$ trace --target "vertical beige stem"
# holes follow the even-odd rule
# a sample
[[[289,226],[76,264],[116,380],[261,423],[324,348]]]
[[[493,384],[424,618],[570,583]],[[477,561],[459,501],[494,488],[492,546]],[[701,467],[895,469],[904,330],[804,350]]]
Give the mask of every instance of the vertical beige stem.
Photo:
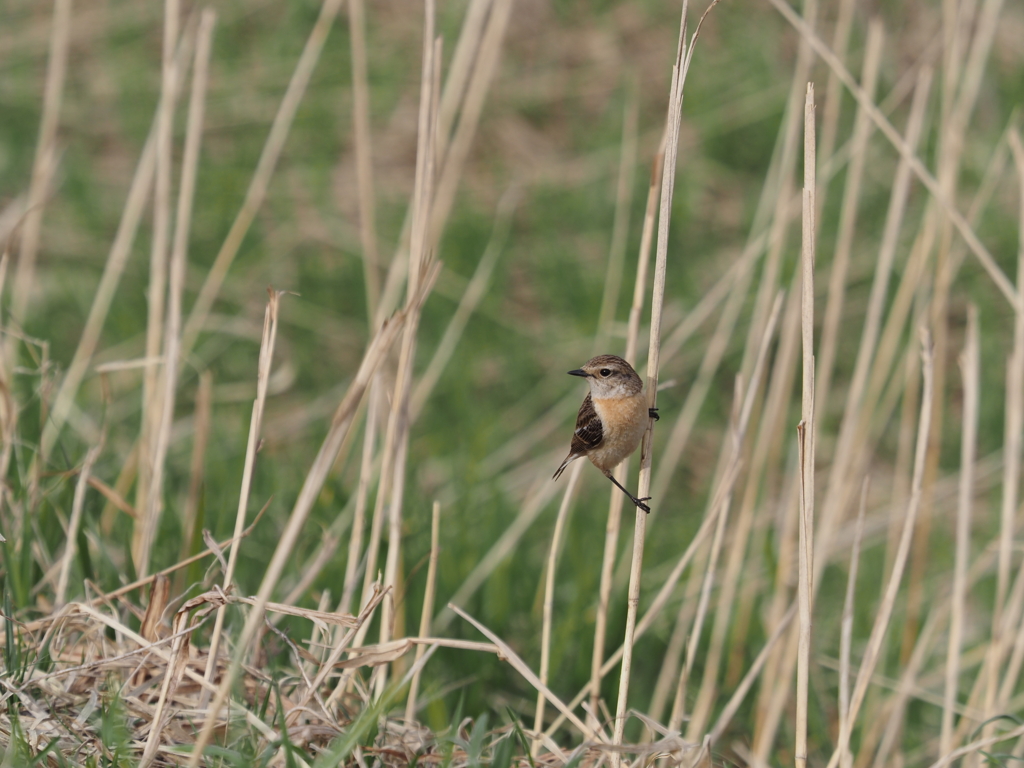
[[[159,511],[153,504],[155,500],[150,491],[155,472],[156,438],[159,420],[158,406],[160,381],[157,360],[163,342],[167,276],[168,247],[171,225],[171,180],[173,157],[173,126],[177,72],[174,52],[177,45],[180,22],[180,0],[165,0],[161,90],[156,129],[156,154],[153,222],[149,282],[147,293],[147,316],[145,356],[147,362],[144,370],[137,484],[136,489],[136,508],[139,516],[133,533],[132,554],[138,576],[148,576],[150,551],[159,519]]]
[[[152,471],[146,509],[149,519],[147,524],[148,538],[145,544],[151,550],[163,506],[163,488],[164,466],[170,441],[177,385],[182,319],[182,297],[185,285],[188,243],[199,156],[213,27],[217,15],[207,8],[202,14],[197,40],[193,80],[174,234],[169,270],[168,302],[164,346],[163,379],[159,386],[153,410],[157,430],[154,435]]]
[[[350,613],[351,603],[358,579],[358,568],[362,550],[362,542],[364,534],[367,499],[373,466],[381,386],[378,378],[378,383],[370,388],[364,428],[364,439],[359,478],[356,493],[355,509],[347,559],[342,596],[338,606],[338,613]]]
[[[40,241],[42,219],[50,180],[54,170],[54,150],[67,67],[72,5],[72,0],[55,0],[39,137],[35,153],[18,260],[11,297],[11,317],[17,323],[24,323],[34,281],[34,268]]]
[[[571,506],[574,492],[579,479],[580,472],[586,462],[577,461],[571,472],[559,509],[553,533],[545,571],[545,582],[542,627],[541,656],[539,678],[543,685],[547,686],[550,667],[550,648],[553,611],[555,578],[558,556],[561,546],[561,541]],[[535,713],[534,730],[537,735],[533,743],[531,752],[536,757],[542,742],[540,735],[543,730],[544,713],[546,700],[543,690],[538,690],[538,695]]]
[[[802,391],[802,418],[798,427],[800,468],[800,511],[798,569],[799,642],[798,647],[795,764],[798,768],[807,766],[807,727],[809,674],[813,596],[812,576],[814,572],[814,507],[815,425],[813,332],[814,322],[815,203],[815,108],[813,83],[808,83],[804,116],[804,165],[802,267],[801,291],[802,295],[802,338],[803,360]]]
[[[395,456],[393,474],[387,476],[382,472],[380,485],[391,484],[388,549],[384,575],[384,587],[391,590],[382,603],[380,642],[385,643],[391,639],[398,600],[402,510],[404,495],[405,470],[409,435],[409,407],[412,390],[413,367],[421,305],[419,294],[424,267],[430,264],[433,233],[430,228],[434,189],[437,113],[441,58],[441,40],[434,37],[436,8],[434,0],[426,0],[418,132],[417,158],[412,215],[407,292],[407,323],[404,329],[388,431]],[[383,694],[387,678],[387,666],[382,666],[377,672],[375,690],[378,698]]]
[[[684,58],[687,48],[685,39],[688,2],[684,0],[669,102],[667,139],[663,166],[649,346],[647,378],[647,394],[651,408],[656,405],[656,401],[660,355],[660,336],[666,276],[669,228],[677,158],[683,84],[685,79]],[[613,744],[620,745],[623,739],[627,707],[634,638],[638,608],[647,513],[637,507],[635,519],[633,549],[628,591],[626,625],[624,635],[622,660],[613,734]],[[637,497],[646,497],[650,488],[652,457],[653,418],[651,419],[641,444],[641,463]],[[612,753],[612,767],[617,768],[621,765],[621,754]]]
[[[379,260],[376,231],[375,198],[372,158],[372,150],[364,9],[364,0],[349,0],[348,7],[351,43],[353,100],[354,149],[359,197],[360,236],[363,256],[368,318],[373,323],[380,293]]]
[[[431,622],[435,598],[437,565],[439,554],[439,540],[440,502],[435,500],[432,507],[431,545],[425,591],[418,636],[422,638],[430,636],[431,632]],[[405,713],[405,719],[408,724],[415,720],[416,704],[422,668],[414,665],[415,670],[410,685]],[[415,662],[419,662],[426,650],[426,646],[418,643],[415,655]]]
[[[969,307],[965,348],[960,359],[964,393],[963,425],[961,443],[961,465],[956,530],[956,542],[950,626],[946,661],[944,699],[939,752],[940,756],[948,754],[953,749],[953,717],[957,694],[964,621],[967,574],[970,554],[970,532],[973,483],[978,417],[979,387],[979,339],[977,309],[972,303]]]
[[[266,311],[257,374],[257,393],[252,410],[240,492],[233,537],[229,549],[227,567],[223,580],[223,590],[228,591],[232,581],[240,547],[239,538],[244,526],[256,457],[259,445],[263,413],[271,370],[278,320],[278,306],[280,294],[271,290]],[[217,665],[217,658],[225,613],[225,605],[218,609],[210,642],[210,648],[204,675],[205,680],[212,681]],[[201,699],[201,706],[205,705],[210,696],[209,689],[204,689]]]
[[[862,485],[853,549],[851,555],[840,633],[840,668],[838,710],[839,716],[839,727],[842,734],[840,741],[846,740],[846,746],[840,754],[840,768],[852,768],[853,756],[848,744],[850,723],[848,718],[849,706],[849,687],[850,657],[853,627],[854,600],[863,534],[864,521],[869,483],[866,477]]]

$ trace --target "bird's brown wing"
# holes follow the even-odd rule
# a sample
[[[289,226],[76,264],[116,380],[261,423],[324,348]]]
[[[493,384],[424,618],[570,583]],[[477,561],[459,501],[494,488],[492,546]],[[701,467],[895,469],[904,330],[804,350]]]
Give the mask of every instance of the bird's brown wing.
[[[584,455],[589,451],[599,447],[603,439],[603,428],[601,420],[594,407],[591,395],[587,394],[578,413],[576,425],[571,444],[570,453],[578,455]]]
[[[588,454],[589,451],[599,447],[603,440],[603,428],[601,420],[594,407],[590,394],[588,394],[581,405],[577,418],[576,426],[571,443],[570,452],[552,477],[557,480],[568,465],[574,460]]]

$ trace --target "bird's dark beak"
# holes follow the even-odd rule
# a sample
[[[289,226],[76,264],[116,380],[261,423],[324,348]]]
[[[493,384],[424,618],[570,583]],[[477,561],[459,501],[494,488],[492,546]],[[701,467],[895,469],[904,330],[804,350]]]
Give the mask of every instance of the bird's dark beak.
[[[577,369],[568,372],[568,375],[572,375],[582,377],[590,377],[590,374],[581,369]]]

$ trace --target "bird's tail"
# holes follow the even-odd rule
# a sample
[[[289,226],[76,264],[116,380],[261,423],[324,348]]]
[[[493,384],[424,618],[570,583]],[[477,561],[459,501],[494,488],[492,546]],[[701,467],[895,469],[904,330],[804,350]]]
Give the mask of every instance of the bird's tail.
[[[554,480],[560,479],[559,478],[566,468],[571,462],[580,457],[580,455],[576,454],[570,453],[565,459],[553,475]]]

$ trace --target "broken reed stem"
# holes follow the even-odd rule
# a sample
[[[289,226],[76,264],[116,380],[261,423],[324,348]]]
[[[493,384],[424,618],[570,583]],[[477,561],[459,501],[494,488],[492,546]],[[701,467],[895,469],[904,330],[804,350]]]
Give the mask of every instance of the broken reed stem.
[[[157,420],[150,483],[146,508],[148,537],[145,544],[151,549],[163,508],[163,489],[164,467],[171,437],[178,377],[182,314],[182,300],[185,284],[188,244],[199,156],[213,30],[216,14],[208,8],[202,12],[196,44],[195,61],[180,185],[170,262],[163,359],[163,379],[157,388],[154,415]]]
[[[159,521],[158,493],[152,492],[156,474],[156,444],[160,418],[159,407],[160,395],[159,358],[164,336],[164,315],[167,298],[168,256],[171,225],[171,197],[173,153],[173,130],[178,73],[174,53],[179,34],[180,20],[180,0],[165,0],[161,86],[156,127],[156,159],[153,204],[153,230],[150,253],[145,352],[146,365],[144,369],[136,492],[136,509],[139,516],[133,528],[132,555],[136,570],[141,575],[148,575],[151,548]]]
[[[840,663],[838,700],[839,726],[842,733],[840,740],[847,743],[840,756],[840,768],[852,768],[853,756],[848,744],[849,736],[849,693],[850,659],[852,640],[855,593],[863,535],[864,521],[869,485],[869,478],[865,477],[862,486],[850,563],[840,631]]]
[[[181,353],[186,356],[191,352],[218,295],[232,263],[266,195],[270,180],[284,145],[297,110],[321,53],[329,31],[341,5],[341,0],[324,0],[320,13],[306,42],[276,114],[242,205],[220,249],[197,297],[184,328]]]
[[[926,329],[922,329],[922,368],[923,388],[916,444],[913,481],[899,546],[888,583],[871,632],[858,673],[847,719],[847,727],[843,729],[847,740],[840,739],[828,764],[828,768],[836,768],[840,753],[849,747],[849,735],[862,705],[873,673],[882,649],[882,643],[886,634],[896,598],[908,558],[914,529],[921,500],[925,458],[929,438],[933,399],[933,359],[930,335]]]
[[[979,336],[977,306],[969,304],[965,347],[960,359],[963,387],[964,404],[962,424],[960,479],[958,501],[953,589],[951,599],[951,617],[946,661],[943,709],[939,752],[940,756],[948,754],[953,749],[953,717],[956,700],[961,659],[967,572],[970,555],[970,532],[974,466],[977,437],[980,369],[979,356]]]
[[[572,471],[559,508],[549,550],[545,571],[545,578],[539,679],[546,687],[550,666],[550,648],[553,611],[555,577],[557,569],[557,561],[561,546],[561,542],[583,462],[577,462]],[[531,753],[536,757],[540,749],[546,698],[542,690],[538,692],[534,723],[534,731],[537,735],[532,744]]]
[[[55,146],[67,68],[70,33],[72,4],[71,0],[55,0],[39,134],[34,157],[17,264],[11,297],[10,315],[15,324],[19,326],[24,323],[33,288],[35,263],[41,238],[41,228],[49,184],[55,170],[56,157]],[[13,368],[15,362],[14,351],[17,345],[11,338],[8,364]]]
[[[816,161],[814,84],[808,82],[804,113],[804,167],[801,304],[802,354],[802,417],[798,429],[799,438],[800,508],[798,572],[799,637],[797,667],[797,688],[795,763],[798,768],[807,766],[807,727],[811,626],[813,606],[814,540],[815,407],[814,390],[814,338],[815,196]]]
[[[64,606],[70,574],[71,565],[76,556],[78,535],[84,506],[85,495],[92,469],[103,448],[104,439],[102,435],[99,443],[91,448],[87,453],[81,469],[74,493],[71,516],[68,525],[64,554],[62,558],[54,600],[55,610]]]
[[[405,312],[400,312],[381,327],[371,340],[359,368],[342,401],[335,412],[328,432],[310,469],[261,583],[254,608],[249,612],[234,651],[231,662],[218,687],[215,700],[209,708],[201,730],[198,735],[188,764],[190,768],[197,768],[212,737],[218,713],[227,700],[249,645],[263,622],[265,606],[282,573],[310,511],[321,491],[367,387],[380,362],[391,347],[405,321]],[[432,270],[423,284],[429,288],[436,277],[436,270]]]
[[[437,568],[439,553],[440,501],[434,500],[432,511],[431,536],[431,545],[425,591],[419,630],[419,638],[429,637],[431,633],[431,622],[435,600]],[[416,666],[416,670],[412,677],[405,710],[405,719],[407,723],[413,722],[415,718],[417,698],[422,668]],[[426,650],[426,645],[419,644],[416,651],[414,664],[418,663]]]
[[[353,129],[359,204],[359,221],[368,317],[370,322],[374,323],[380,292],[379,259],[376,229],[375,196],[367,64],[364,0],[349,0],[348,7],[352,65]]]
[[[233,538],[237,541],[239,534],[244,528],[257,452],[259,447],[268,383],[270,378],[278,321],[278,309],[281,292],[270,290],[268,303],[266,307],[257,373],[257,391],[252,410],[235,523]],[[217,659],[226,606],[219,606],[210,640],[210,648],[204,675],[204,680],[211,681],[217,666]],[[229,547],[227,565],[222,584],[225,592],[230,590],[240,546],[233,542]],[[209,690],[203,692],[200,704],[204,705],[208,700]]]

